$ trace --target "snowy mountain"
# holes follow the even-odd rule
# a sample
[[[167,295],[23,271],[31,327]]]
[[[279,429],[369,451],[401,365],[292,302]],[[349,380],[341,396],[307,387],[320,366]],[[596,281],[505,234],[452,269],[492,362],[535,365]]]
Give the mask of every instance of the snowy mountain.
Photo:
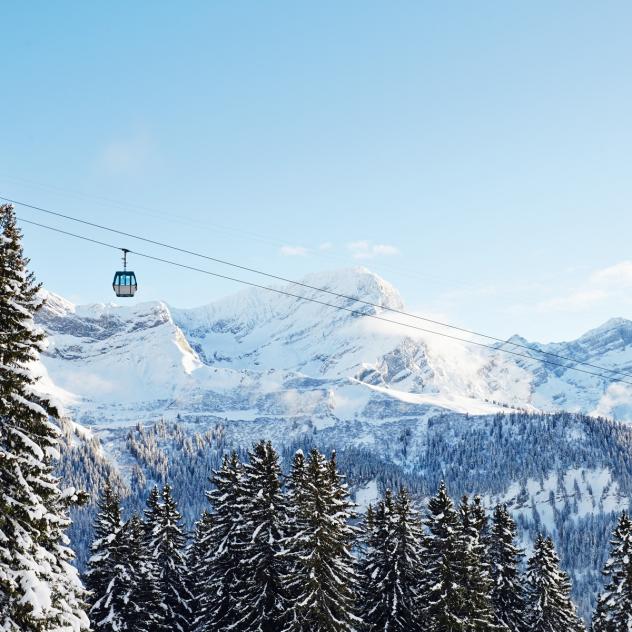
[[[249,290],[196,309],[175,309],[163,303],[141,303],[130,306],[109,304],[76,306],[52,294],[38,320],[50,336],[42,371],[51,379],[45,383],[74,419],[88,425],[111,426],[167,418],[213,415],[233,419],[307,417],[319,423],[333,423],[340,419],[387,419],[420,414],[432,407],[480,415],[496,411],[499,405],[525,409],[576,411],[632,421],[632,387],[568,369],[573,363],[550,356],[564,368],[467,344],[410,328],[405,324],[448,333],[456,332],[390,311],[406,309],[394,287],[365,268],[310,275],[302,282],[380,306],[338,298],[291,285],[280,287],[283,291],[343,306],[354,313],[259,289]],[[525,355],[530,352],[516,345],[530,345],[543,351],[632,374],[632,320],[614,319],[574,341],[542,345],[514,336],[503,347]],[[369,314],[403,323],[399,325],[370,318]]]
[[[325,296],[308,288],[280,287],[283,291],[346,307],[350,312],[263,290],[249,290],[196,309],[175,309],[163,303],[76,306],[52,294],[37,318],[48,334],[47,347],[37,368],[41,389],[54,397],[65,413],[64,432],[66,448],[59,473],[69,482],[91,490],[103,480],[118,481],[130,508],[142,508],[149,484],[171,482],[190,526],[204,507],[209,476],[228,449],[243,450],[262,437],[273,441],[287,465],[295,448],[334,449],[361,506],[373,501],[385,488],[406,485],[419,501],[435,491],[439,480],[446,480],[452,494],[481,493],[487,505],[506,501],[517,519],[527,549],[538,531],[551,532],[574,579],[575,595],[587,615],[601,581],[600,571],[615,513],[629,506],[632,495],[632,426],[578,414],[601,415],[632,423],[632,392],[629,386],[571,370],[572,363],[550,356],[563,367],[487,349],[406,327],[406,323],[434,331],[442,328],[389,311],[405,309],[400,295],[390,284],[364,268],[308,276],[303,282],[377,305]],[[532,344],[517,336],[504,343],[507,349],[529,354],[521,345],[632,374],[632,321],[616,318],[568,343]],[[76,512],[72,537],[84,561],[93,510]],[[370,318],[369,314],[403,323],[399,325]]]

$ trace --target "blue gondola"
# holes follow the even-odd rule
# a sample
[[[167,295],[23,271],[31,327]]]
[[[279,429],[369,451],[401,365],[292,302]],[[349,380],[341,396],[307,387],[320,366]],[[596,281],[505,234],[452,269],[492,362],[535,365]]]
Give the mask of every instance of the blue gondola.
[[[117,297],[134,297],[138,287],[135,272],[126,270],[127,262],[127,254],[129,250],[123,248],[123,271],[116,271],[114,277],[112,285],[114,291]]]

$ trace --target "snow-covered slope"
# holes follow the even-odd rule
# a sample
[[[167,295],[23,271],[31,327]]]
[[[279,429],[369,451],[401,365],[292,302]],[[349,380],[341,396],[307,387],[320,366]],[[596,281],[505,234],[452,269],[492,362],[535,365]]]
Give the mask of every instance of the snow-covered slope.
[[[293,286],[282,287],[288,292],[343,306],[353,311],[338,311],[324,305],[260,290],[248,290],[198,309],[174,309],[163,303],[75,306],[52,293],[38,319],[49,335],[48,347],[42,358],[42,389],[52,393],[78,422],[113,426],[160,418],[217,416],[233,419],[308,417],[322,425],[336,424],[336,420],[361,418],[378,422],[427,412],[429,408],[442,408],[475,414],[488,414],[503,406],[531,409],[578,411],[632,421],[632,387],[582,373],[486,349],[368,317],[367,313],[429,329],[442,330],[382,308],[405,309],[396,288],[369,271],[362,268],[310,275],[303,282],[382,306],[375,307]],[[535,346],[545,351],[632,374],[632,321],[617,318],[571,342]],[[504,346],[525,354],[516,344],[530,344],[516,336]]]

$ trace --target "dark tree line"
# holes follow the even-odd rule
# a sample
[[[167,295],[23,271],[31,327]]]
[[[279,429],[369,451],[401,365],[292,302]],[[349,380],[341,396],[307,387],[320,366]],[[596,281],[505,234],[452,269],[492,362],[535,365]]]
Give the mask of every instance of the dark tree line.
[[[329,459],[317,450],[296,451],[288,477],[283,477],[278,456],[268,441],[255,445],[244,462],[233,452],[212,475],[208,509],[202,515],[188,544],[170,487],[151,490],[143,519],[136,515],[123,522],[118,497],[107,487],[102,495],[86,581],[92,594],[90,616],[94,631],[113,632],[174,630],[180,632],[471,632],[578,632],[585,629],[570,596],[571,586],[550,538],[539,536],[524,569],[523,554],[516,541],[516,525],[506,507],[499,504],[488,517],[479,497],[464,497],[455,506],[443,482],[422,512],[418,511],[406,489],[389,492],[358,521],[345,483],[338,470],[335,453]],[[612,538],[612,558],[604,569],[609,582],[594,615],[595,632],[629,630],[632,608],[632,523],[624,513]]]

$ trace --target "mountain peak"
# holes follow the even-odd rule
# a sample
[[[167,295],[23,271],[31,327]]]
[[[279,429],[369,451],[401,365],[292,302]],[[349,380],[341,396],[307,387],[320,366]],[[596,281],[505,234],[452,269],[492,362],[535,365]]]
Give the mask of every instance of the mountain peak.
[[[44,309],[52,314],[59,316],[75,312],[76,306],[70,301],[59,295],[44,289],[39,292],[41,297],[45,302]]]
[[[601,325],[588,331],[578,339],[581,341],[598,337],[602,338],[606,335],[624,335],[626,339],[628,338],[632,339],[632,320],[621,317],[616,317],[608,320]]]
[[[300,280],[299,283],[322,289],[345,296],[355,298],[381,306],[396,309],[403,309],[404,305],[398,290],[391,284],[377,274],[362,266],[345,268],[309,274]],[[293,283],[289,286],[296,287]]]

